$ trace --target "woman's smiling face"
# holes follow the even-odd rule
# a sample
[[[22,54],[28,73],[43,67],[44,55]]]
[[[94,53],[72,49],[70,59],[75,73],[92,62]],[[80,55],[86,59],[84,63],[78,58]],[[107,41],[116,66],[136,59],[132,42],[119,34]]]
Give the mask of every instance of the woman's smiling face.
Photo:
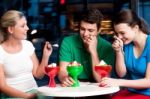
[[[118,37],[122,40],[124,44],[128,44],[134,40],[136,32],[134,28],[135,27],[131,27],[126,23],[122,23],[114,25],[115,33],[116,31],[117,37]]]
[[[20,39],[26,39],[27,37],[27,32],[29,29],[27,25],[27,22],[25,17],[24,17],[20,18],[20,19],[16,21],[16,25],[12,27],[13,29],[12,30],[12,34],[15,38]]]

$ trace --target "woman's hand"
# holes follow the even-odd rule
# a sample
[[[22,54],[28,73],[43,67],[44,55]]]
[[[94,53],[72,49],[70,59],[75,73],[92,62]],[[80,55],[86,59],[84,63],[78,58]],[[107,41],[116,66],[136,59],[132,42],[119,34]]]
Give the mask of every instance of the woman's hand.
[[[43,52],[43,56],[49,57],[51,55],[52,51],[52,45],[47,41],[44,46]]]
[[[116,36],[114,36],[115,41],[114,41],[112,45],[113,49],[117,52],[123,52],[123,41],[119,38]]]
[[[100,82],[100,86],[107,87],[116,86],[120,86],[119,82],[120,84],[120,79],[116,79],[105,77],[103,78],[102,78]]]

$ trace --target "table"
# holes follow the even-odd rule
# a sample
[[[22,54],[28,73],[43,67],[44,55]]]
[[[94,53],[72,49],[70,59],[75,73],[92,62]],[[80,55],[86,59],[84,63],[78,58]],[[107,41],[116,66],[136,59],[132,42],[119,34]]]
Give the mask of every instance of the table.
[[[57,86],[53,88],[54,87],[43,86],[38,88],[38,94],[44,96],[60,97],[82,97],[91,96],[102,95],[114,93],[120,90],[120,88],[118,87],[101,87],[97,86],[100,84],[96,83],[82,82],[80,82],[80,87],[61,87],[60,84],[57,84]]]

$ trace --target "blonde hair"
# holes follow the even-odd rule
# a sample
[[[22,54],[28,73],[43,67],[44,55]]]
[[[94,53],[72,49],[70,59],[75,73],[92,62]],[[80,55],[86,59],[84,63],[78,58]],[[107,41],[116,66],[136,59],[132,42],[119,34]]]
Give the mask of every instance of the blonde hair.
[[[7,39],[9,35],[8,30],[7,31],[8,27],[13,26],[15,26],[17,21],[18,20],[23,17],[24,17],[24,14],[21,12],[14,10],[10,10],[6,12],[2,15],[2,16],[0,20],[0,43],[4,42],[3,41],[7,40]]]

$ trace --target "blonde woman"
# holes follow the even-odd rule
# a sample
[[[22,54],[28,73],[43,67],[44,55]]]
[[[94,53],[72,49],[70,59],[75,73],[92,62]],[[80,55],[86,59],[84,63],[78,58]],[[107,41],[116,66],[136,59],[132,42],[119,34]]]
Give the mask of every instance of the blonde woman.
[[[34,77],[38,78],[42,78],[44,75],[44,67],[48,64],[49,56],[50,56],[52,52],[52,48],[50,43],[46,42],[43,51],[43,56],[41,62],[42,63],[39,63],[35,53],[34,48],[31,42],[26,40],[27,36],[27,32],[29,29],[27,25],[27,21],[23,13],[14,10],[10,10],[5,13],[4,14],[1,18],[0,23],[1,38],[0,49],[0,89],[3,94],[2,93],[3,98],[13,97],[18,98],[33,98],[35,99],[36,95],[37,94],[32,93],[37,87],[36,80],[35,82]]]

